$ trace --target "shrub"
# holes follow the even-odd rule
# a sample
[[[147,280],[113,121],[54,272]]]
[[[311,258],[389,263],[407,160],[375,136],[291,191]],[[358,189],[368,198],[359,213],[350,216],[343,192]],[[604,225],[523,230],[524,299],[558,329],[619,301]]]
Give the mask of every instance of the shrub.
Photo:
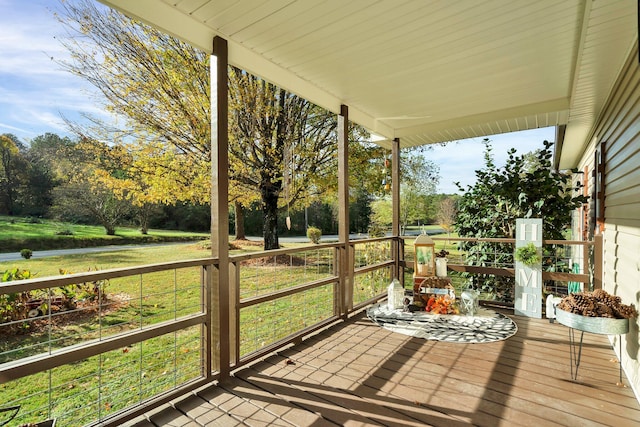
[[[372,221],[369,226],[368,234],[370,238],[384,237],[386,233],[385,226],[382,224],[378,222]]]
[[[319,244],[320,242],[321,237],[322,233],[320,229],[316,227],[310,226],[312,227],[308,227],[307,232],[307,236],[310,241],[315,244]]]
[[[589,199],[582,194],[582,184],[572,184],[572,174],[553,169],[552,160],[553,156],[552,143],[543,141],[544,148],[516,157],[516,149],[509,150],[505,166],[499,168],[495,165],[489,140],[485,139],[484,167],[476,172],[476,183],[465,190],[460,184],[456,184],[460,190],[466,192],[458,200],[458,209],[455,228],[459,236],[479,238],[515,238],[515,223],[517,218],[543,218],[543,239],[563,239],[566,231],[570,227],[573,213]],[[512,264],[514,259],[513,246],[506,244],[497,244],[479,241],[459,243],[459,250],[467,253],[465,262],[469,265],[488,266],[492,264],[496,266]],[[505,302],[513,302],[515,287],[514,277],[495,276],[483,279],[481,291],[492,294],[499,300]]]
[[[28,303],[33,297],[33,291],[24,291],[15,293],[1,294],[0,297],[0,323],[3,323],[18,320],[26,319],[28,314],[29,308]],[[32,275],[29,270],[21,270],[17,268],[5,270],[3,273],[0,282],[7,282],[17,280],[30,279]]]
[[[109,279],[102,280],[100,279],[94,281],[68,285],[58,288],[69,302],[75,305],[75,301],[102,302],[107,300],[106,288],[109,284]],[[66,275],[73,274],[73,272],[65,269],[59,269],[60,275]],[[89,272],[98,270],[98,268],[93,269],[89,268]]]
[[[25,248],[20,251],[21,256],[26,259],[30,259],[32,257],[33,251],[29,249]]]

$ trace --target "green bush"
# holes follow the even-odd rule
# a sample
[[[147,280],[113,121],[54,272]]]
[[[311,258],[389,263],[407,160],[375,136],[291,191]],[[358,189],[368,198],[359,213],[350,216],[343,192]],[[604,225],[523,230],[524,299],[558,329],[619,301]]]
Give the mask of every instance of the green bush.
[[[33,251],[29,249],[25,248],[20,251],[21,256],[26,259],[30,259],[32,257]]]
[[[371,238],[384,237],[386,232],[385,226],[382,224],[374,221],[370,223],[368,232],[369,238]]]
[[[311,226],[312,227],[308,227],[307,232],[307,236],[310,241],[315,244],[319,244],[322,234],[321,230],[319,228]]]
[[[103,302],[107,300],[106,288],[109,284],[109,279],[100,280],[100,279],[94,281],[68,285],[59,287],[58,288],[64,296],[67,304],[67,309],[74,308],[75,301]],[[59,269],[60,275],[69,275],[74,273],[72,271],[64,269]],[[93,269],[89,268],[87,272],[98,271],[97,267]]]
[[[0,323],[10,322],[12,321],[26,319],[28,315],[29,307],[28,302],[34,298],[33,291],[23,291],[14,293],[0,294]],[[7,282],[15,280],[22,280],[31,278],[33,274],[28,270],[22,270],[16,268],[6,270],[2,273],[2,277],[0,278],[0,282]]]

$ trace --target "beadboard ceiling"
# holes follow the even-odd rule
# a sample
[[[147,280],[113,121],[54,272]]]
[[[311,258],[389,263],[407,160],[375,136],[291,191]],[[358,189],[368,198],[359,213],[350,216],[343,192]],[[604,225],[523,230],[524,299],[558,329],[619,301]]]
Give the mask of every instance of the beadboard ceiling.
[[[342,104],[348,105],[350,119],[387,139],[400,138],[401,146],[405,147],[550,126],[567,125],[560,161],[561,168],[575,165],[592,135],[595,121],[602,110],[616,78],[638,35],[637,0],[221,0],[99,0],[176,36],[210,53],[214,36],[221,36],[229,42],[229,62],[264,78],[336,113]]]

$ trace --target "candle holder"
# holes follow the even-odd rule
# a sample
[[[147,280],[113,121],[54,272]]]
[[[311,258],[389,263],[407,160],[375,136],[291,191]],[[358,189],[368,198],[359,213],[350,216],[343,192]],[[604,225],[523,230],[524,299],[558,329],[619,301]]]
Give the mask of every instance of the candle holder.
[[[476,290],[470,288],[462,292],[460,299],[461,303],[461,312],[467,315],[473,316],[478,313],[479,307],[479,292]]]

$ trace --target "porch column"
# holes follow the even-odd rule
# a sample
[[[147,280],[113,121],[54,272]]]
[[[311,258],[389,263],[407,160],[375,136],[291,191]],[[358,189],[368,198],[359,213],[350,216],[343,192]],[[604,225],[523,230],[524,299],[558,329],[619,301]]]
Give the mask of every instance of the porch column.
[[[403,247],[400,238],[400,147],[399,138],[395,138],[392,143],[392,169],[391,173],[392,183],[392,235],[394,239],[392,242],[392,257],[394,261],[393,271],[392,273],[393,277],[398,278],[403,285],[404,283],[404,278],[401,260],[402,254],[401,248]]]
[[[211,102],[211,157],[212,179],[211,210],[211,231],[212,257],[220,259],[217,268],[211,276],[211,282],[208,290],[212,295],[213,307],[210,307],[212,329],[210,337],[212,346],[213,360],[213,369],[219,370],[221,382],[229,378],[230,352],[230,329],[229,254],[228,193],[228,80],[228,48],[226,40],[216,36],[213,40],[213,54],[210,58]]]
[[[338,120],[338,191],[339,213],[338,217],[339,225],[339,241],[343,246],[340,248],[338,257],[340,278],[339,282],[338,303],[339,315],[345,316],[353,306],[353,281],[354,273],[350,246],[349,237],[349,195],[348,160],[349,156],[348,143],[348,106],[342,104]]]

